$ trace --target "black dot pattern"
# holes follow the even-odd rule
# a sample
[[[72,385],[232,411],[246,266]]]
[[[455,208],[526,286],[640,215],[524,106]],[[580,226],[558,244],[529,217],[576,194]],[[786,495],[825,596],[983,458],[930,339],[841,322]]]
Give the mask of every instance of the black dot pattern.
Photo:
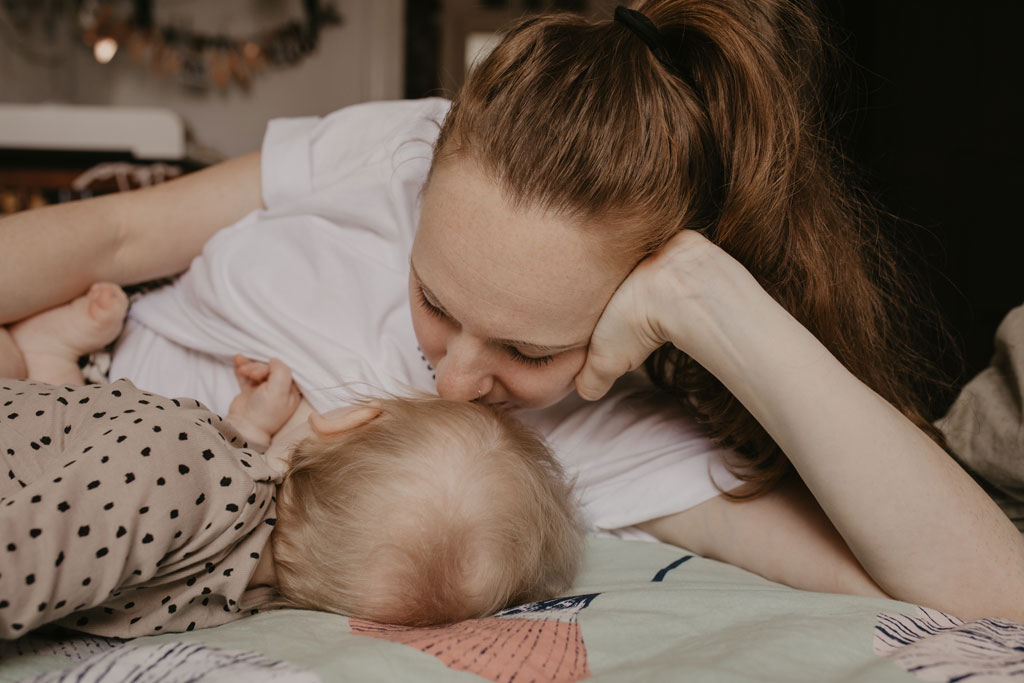
[[[192,399],[177,401],[142,392],[124,380],[111,384],[56,388],[38,382],[5,380],[0,390],[0,486],[0,638],[15,638],[47,622],[107,637],[128,637],[209,627],[248,615],[256,605],[242,596],[273,528],[275,475],[258,456],[230,444],[244,444],[243,438],[226,422]]]

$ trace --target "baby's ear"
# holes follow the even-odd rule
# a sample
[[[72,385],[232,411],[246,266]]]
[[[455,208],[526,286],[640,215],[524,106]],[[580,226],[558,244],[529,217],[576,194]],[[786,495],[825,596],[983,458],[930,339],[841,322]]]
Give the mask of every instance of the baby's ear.
[[[379,408],[372,406],[357,406],[335,409],[322,414],[313,411],[309,417],[309,424],[316,435],[323,437],[330,437],[361,426],[378,417],[382,412]]]

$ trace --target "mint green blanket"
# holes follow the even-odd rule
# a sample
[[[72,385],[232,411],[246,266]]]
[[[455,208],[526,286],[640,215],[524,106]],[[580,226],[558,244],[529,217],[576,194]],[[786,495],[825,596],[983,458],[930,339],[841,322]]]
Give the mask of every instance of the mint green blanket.
[[[593,538],[588,541],[586,568],[570,596],[513,609],[492,617],[430,630],[387,627],[329,614],[289,610],[267,613],[204,631],[148,637],[126,642],[86,637],[56,641],[30,635],[16,642],[0,644],[0,681],[216,681],[481,681],[569,681],[587,679],[618,681],[842,681],[872,683],[951,680],[994,681],[1024,675],[1024,625],[992,620],[964,623],[931,610],[890,600],[810,593],[791,589],[728,565],[705,559],[668,545]]]

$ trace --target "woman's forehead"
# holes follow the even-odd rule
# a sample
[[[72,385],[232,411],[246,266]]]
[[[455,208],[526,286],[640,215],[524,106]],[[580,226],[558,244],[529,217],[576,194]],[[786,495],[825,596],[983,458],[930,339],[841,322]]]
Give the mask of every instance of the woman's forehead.
[[[524,248],[517,251],[502,249],[497,242],[487,240],[455,241],[444,247],[445,239],[417,238],[411,261],[412,274],[418,284],[422,284],[433,304],[441,307],[453,318],[462,324],[477,327],[489,337],[523,340],[535,345],[559,346],[588,339],[608,298],[594,287],[594,280],[577,267],[562,268],[551,252],[540,250],[531,255]]]
[[[434,173],[423,200],[419,227],[411,261],[417,275],[456,319],[478,321],[494,331],[517,332],[510,338],[525,339],[523,326],[548,338],[527,340],[539,344],[560,345],[579,337],[588,338],[609,297],[629,269],[617,272],[602,259],[582,229],[567,220],[538,210],[512,207],[495,184],[469,164],[445,164]]]

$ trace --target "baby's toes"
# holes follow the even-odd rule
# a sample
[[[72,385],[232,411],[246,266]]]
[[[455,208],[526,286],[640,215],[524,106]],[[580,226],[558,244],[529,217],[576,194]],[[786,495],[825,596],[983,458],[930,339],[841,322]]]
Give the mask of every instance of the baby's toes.
[[[123,320],[128,307],[128,298],[124,291],[117,284],[103,282],[94,284],[87,294],[89,305],[89,317],[99,323],[119,323]]]

